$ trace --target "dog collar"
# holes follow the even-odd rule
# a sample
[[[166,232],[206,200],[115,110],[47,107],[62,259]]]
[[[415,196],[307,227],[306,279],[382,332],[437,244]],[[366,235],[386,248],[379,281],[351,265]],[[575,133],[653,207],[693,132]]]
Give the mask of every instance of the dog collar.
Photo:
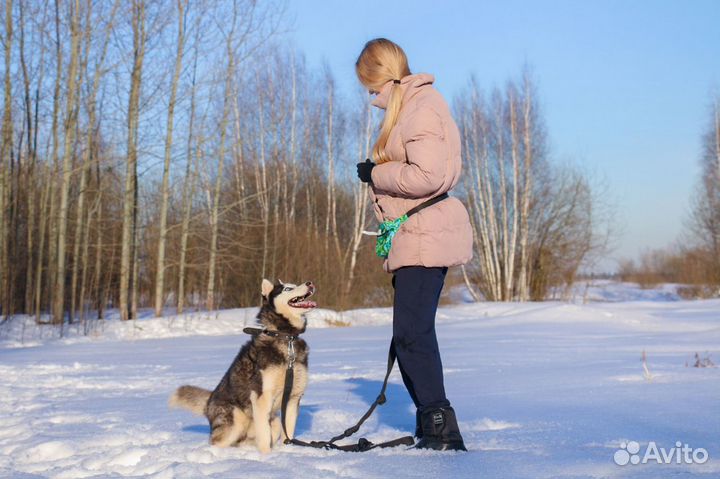
[[[274,338],[278,338],[286,340],[288,344],[288,370],[292,370],[296,359],[296,353],[294,343],[298,338],[298,335],[292,335],[275,331],[264,329],[247,327],[242,331],[253,336],[266,335]]]
[[[266,329],[246,327],[243,330],[244,333],[254,336],[265,335],[270,337],[283,339],[289,341],[293,341],[297,339],[299,335],[292,335],[284,333],[278,331],[274,331]]]

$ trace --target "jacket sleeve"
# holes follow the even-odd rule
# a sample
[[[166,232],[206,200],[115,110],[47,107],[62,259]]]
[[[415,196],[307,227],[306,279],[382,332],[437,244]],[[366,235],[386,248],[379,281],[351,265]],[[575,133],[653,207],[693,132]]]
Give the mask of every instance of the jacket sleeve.
[[[426,197],[439,190],[444,182],[447,158],[447,146],[442,123],[440,116],[433,110],[427,107],[421,107],[414,112],[408,124],[403,126],[402,136],[408,161],[390,161],[376,166],[371,173],[373,184],[381,190],[402,195],[408,197]]]

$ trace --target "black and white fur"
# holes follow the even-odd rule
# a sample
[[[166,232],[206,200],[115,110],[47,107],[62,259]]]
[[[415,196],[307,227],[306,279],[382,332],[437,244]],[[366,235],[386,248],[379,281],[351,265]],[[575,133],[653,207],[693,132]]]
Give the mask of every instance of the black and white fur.
[[[169,400],[170,407],[180,407],[208,418],[211,427],[210,444],[223,447],[233,446],[253,440],[260,451],[267,454],[283,433],[279,414],[289,356],[287,339],[261,334],[253,337],[243,346],[216,388],[212,392],[195,386],[185,385],[176,390]],[[300,285],[278,283],[273,284],[265,279],[262,283],[262,305],[257,317],[265,329],[291,335],[302,334],[306,328],[304,314],[317,305],[308,299],[316,291],[311,281]],[[294,382],[286,413],[286,426],[289,437],[293,439],[300,401],[306,387],[309,348],[304,340],[298,338],[294,343],[296,358],[294,366]]]

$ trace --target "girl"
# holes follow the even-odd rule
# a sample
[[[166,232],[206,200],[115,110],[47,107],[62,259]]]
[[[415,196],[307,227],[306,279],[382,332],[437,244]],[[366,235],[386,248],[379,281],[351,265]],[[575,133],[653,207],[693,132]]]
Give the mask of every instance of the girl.
[[[372,151],[372,159],[357,165],[359,180],[371,183],[371,198],[378,221],[395,220],[409,214],[393,238],[389,253],[384,262],[384,270],[393,274],[394,299],[393,304],[393,344],[404,383],[416,407],[416,436],[420,439],[415,447],[442,450],[466,450],[457,423],[456,417],[444,390],[442,365],[435,332],[435,317],[440,295],[449,266],[464,264],[472,258],[472,233],[467,211],[461,201],[446,194],[458,183],[461,170],[461,144],[459,131],[442,96],[432,86],[435,77],[426,73],[411,74],[405,52],[397,45],[383,37],[367,42],[356,62],[356,73],[361,84],[376,96],[371,105],[386,110],[381,129]]]

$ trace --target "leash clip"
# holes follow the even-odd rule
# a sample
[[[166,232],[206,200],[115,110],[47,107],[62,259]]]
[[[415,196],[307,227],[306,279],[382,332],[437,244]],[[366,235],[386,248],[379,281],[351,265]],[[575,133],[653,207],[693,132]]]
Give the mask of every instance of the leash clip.
[[[296,359],[296,354],[294,344],[294,338],[292,338],[288,340],[288,356],[289,358],[288,369],[292,369],[294,365],[294,363]]]

